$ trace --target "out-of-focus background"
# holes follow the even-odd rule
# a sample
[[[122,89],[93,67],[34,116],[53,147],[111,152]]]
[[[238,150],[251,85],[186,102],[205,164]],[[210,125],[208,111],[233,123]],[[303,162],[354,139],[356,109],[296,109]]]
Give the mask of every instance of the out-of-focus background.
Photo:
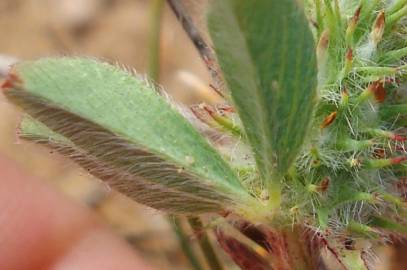
[[[147,72],[148,60],[148,44],[150,20],[150,0],[0,0],[0,80],[6,66],[18,59],[25,60],[48,56],[70,55],[95,57],[114,63],[119,63],[143,73]],[[27,171],[45,180],[53,183],[56,187],[76,200],[82,201],[93,207],[110,226],[126,239],[142,254],[144,258],[158,269],[191,269],[167,218],[158,212],[139,205],[120,195],[109,191],[96,180],[91,178],[68,161],[40,147],[20,141],[14,136],[19,113],[5,101],[0,94],[0,152],[19,163]],[[164,8],[160,49],[161,55],[160,83],[176,100],[189,104],[201,101],[214,102],[218,97],[208,90],[209,76],[196,51],[167,6]],[[397,253],[392,249],[387,249],[382,253],[383,263],[403,258],[400,246]],[[204,11],[201,6],[202,1],[190,0],[190,8],[199,18]],[[194,236],[189,232],[187,240],[194,249]],[[384,269],[395,269],[396,265],[389,267],[380,267]],[[220,257],[225,257],[219,249]]]

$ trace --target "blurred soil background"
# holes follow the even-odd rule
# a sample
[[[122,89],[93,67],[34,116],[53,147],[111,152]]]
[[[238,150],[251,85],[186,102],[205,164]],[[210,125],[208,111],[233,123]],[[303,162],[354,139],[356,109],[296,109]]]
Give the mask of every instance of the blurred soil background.
[[[24,60],[35,59],[40,57],[69,55],[95,57],[114,63],[119,63],[140,73],[146,73],[148,62],[149,10],[151,2],[147,0],[0,0],[0,77],[7,65],[18,59]],[[22,168],[39,177],[54,184],[58,189],[75,199],[84,202],[95,209],[106,222],[138,250],[144,258],[158,269],[191,269],[181,250],[176,237],[167,218],[158,212],[139,205],[120,195],[111,191],[97,180],[92,178],[65,159],[51,153],[47,150],[18,140],[15,135],[18,118],[18,112],[6,103],[0,94],[0,151],[20,164]],[[171,12],[166,5],[164,12],[161,46],[161,77],[160,84],[178,101],[189,104],[202,101],[213,103],[219,98],[208,90],[209,76],[198,55]],[[396,259],[403,260],[403,252],[395,253],[391,248],[381,252],[384,263]],[[203,11],[199,1],[190,1],[192,10],[201,16]],[[192,246],[194,237],[191,233],[187,239]],[[387,267],[381,269],[407,269],[405,268]]]

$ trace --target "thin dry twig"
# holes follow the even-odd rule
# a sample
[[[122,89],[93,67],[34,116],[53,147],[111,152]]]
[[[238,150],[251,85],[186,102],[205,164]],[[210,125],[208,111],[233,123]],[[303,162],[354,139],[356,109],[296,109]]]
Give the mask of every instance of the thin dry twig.
[[[214,84],[213,87],[216,88],[216,92],[220,95],[219,90],[221,83],[221,81],[218,70],[216,66],[216,62],[215,55],[212,49],[204,39],[198,28],[197,28],[192,19],[183,5],[179,0],[167,0],[170,7],[190,39],[199,53],[206,66],[210,73]]]

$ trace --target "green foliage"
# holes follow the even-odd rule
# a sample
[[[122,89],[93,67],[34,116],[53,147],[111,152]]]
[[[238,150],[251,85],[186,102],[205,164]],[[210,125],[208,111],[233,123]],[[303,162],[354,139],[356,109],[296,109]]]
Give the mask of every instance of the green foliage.
[[[261,236],[272,244],[272,265],[296,266],[309,264],[309,259],[300,246],[305,244],[305,248],[326,247],[345,269],[365,269],[370,263],[365,255],[369,253],[372,245],[385,243],[390,236],[406,237],[407,141],[406,65],[407,45],[405,40],[407,5],[405,0],[386,1],[376,0],[326,0],[304,1],[305,13],[301,1],[253,0],[210,1],[208,25],[219,63],[237,113],[228,106],[197,106],[192,111],[205,124],[204,133],[225,137],[224,141],[217,141],[218,152],[149,84],[115,67],[92,60],[75,58],[46,59],[18,64],[2,87],[7,98],[31,116],[23,120],[20,131],[21,137],[47,146],[69,157],[92,174],[141,203],[170,212],[185,214],[233,212],[248,222],[264,224],[255,229],[257,243],[262,245]],[[231,237],[224,245],[242,263],[248,250],[244,244]],[[296,256],[290,254],[290,250],[296,250]],[[300,236],[313,235],[304,240]],[[290,234],[288,228],[299,234]],[[225,153],[228,163],[220,154]]]
[[[92,60],[71,58],[47,59],[19,64],[13,70],[15,78],[9,81],[11,87],[6,89],[5,93],[7,97],[35,119],[67,140],[62,141],[57,138],[51,142],[56,147],[68,152],[70,156],[79,156],[80,164],[101,178],[110,178],[117,181],[116,185],[129,189],[130,196],[147,204],[175,212],[197,212],[217,211],[235,204],[244,204],[249,197],[228,165],[192,127],[188,122],[158,95],[151,85],[115,67]],[[23,122],[22,131],[26,138],[30,133],[34,139],[46,139],[50,137],[47,130]]]
[[[263,179],[266,183],[273,181],[278,183],[290,167],[300,150],[310,123],[316,98],[316,67],[314,41],[301,5],[295,1],[286,1],[283,5],[280,1],[260,0],[250,1],[236,0],[214,1],[208,14],[209,28],[219,61],[233,99],[243,123],[247,136],[250,141],[260,171]]]

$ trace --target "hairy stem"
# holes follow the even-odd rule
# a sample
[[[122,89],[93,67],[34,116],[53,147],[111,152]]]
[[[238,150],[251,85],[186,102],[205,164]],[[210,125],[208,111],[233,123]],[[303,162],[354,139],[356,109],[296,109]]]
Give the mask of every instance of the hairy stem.
[[[301,230],[297,228],[292,228],[282,231],[282,235],[286,241],[287,253],[290,258],[292,269],[305,270],[309,270],[316,269],[313,261],[311,256],[315,254],[309,254],[306,248],[306,242],[303,238],[301,234]]]
[[[175,233],[178,239],[178,241],[182,249],[190,264],[194,270],[202,270],[204,269],[201,265],[194,251],[191,247],[191,244],[182,226],[181,220],[179,218],[171,217],[173,218],[169,218],[170,222]]]

